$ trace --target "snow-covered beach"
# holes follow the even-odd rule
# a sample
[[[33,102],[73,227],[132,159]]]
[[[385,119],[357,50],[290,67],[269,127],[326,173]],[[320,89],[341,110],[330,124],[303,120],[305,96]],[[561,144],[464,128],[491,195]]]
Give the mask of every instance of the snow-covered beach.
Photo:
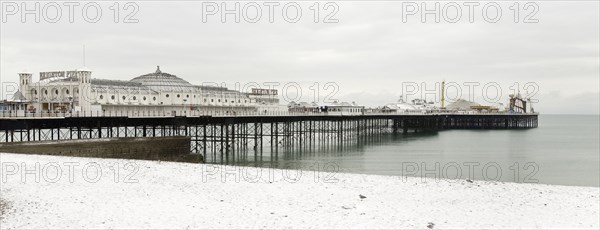
[[[184,163],[46,156],[2,153],[0,157],[1,169],[0,197],[9,204],[0,224],[1,229],[22,228],[28,229],[43,228],[421,228],[600,228],[599,217],[600,187],[580,187],[459,180],[453,181],[386,176],[253,168]]]

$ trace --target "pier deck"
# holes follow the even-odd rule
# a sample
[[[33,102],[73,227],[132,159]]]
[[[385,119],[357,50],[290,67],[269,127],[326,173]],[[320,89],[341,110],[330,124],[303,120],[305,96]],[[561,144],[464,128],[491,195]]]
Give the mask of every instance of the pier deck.
[[[261,150],[266,147],[276,151],[280,148],[299,147],[309,147],[325,144],[330,145],[352,140],[360,141],[382,135],[412,132],[435,131],[454,129],[525,129],[538,127],[538,114],[445,114],[388,114],[344,115],[302,114],[268,115],[202,116],[177,116],[173,117],[151,116],[138,117],[116,116],[10,117],[0,117],[0,143],[34,141],[89,139],[124,137],[191,136],[191,152],[203,154],[234,151],[238,149],[248,149]]]

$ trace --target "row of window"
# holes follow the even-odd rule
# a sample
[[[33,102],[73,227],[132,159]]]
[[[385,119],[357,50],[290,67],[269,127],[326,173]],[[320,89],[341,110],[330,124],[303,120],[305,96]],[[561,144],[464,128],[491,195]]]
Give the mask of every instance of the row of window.
[[[111,95],[111,100],[115,100],[115,96],[113,95]],[[101,100],[105,98],[103,97],[105,96],[101,95],[99,97]],[[142,100],[143,99],[145,101],[147,100],[146,96],[143,96]],[[133,100],[137,100],[137,97],[135,96],[132,97]],[[126,100],[126,96],[122,96],[122,99],[125,100]],[[153,97],[152,100],[155,101],[156,101],[156,97]]]
[[[54,92],[54,94],[58,95],[59,94],[59,90],[57,89],[55,89]],[[43,91],[45,95],[48,95],[48,91],[49,90],[45,89]],[[67,95],[71,93],[70,92],[67,88],[65,91],[65,95],[66,93]],[[36,90],[32,91],[34,92],[34,95],[38,95],[38,91]]]
[[[182,96],[179,94],[177,94],[176,97],[179,98]],[[186,98],[189,98],[190,97],[189,93],[187,96],[186,94]],[[166,94],[166,97],[169,98],[169,94]],[[196,95],[193,95],[194,98],[196,98]]]
[[[115,100],[115,95],[111,95],[111,100]],[[143,96],[142,98],[144,102],[145,101],[147,100],[146,96]],[[102,100],[105,98],[103,97],[105,96],[101,95],[98,97]],[[133,95],[132,100],[137,100],[137,97]],[[122,100],[126,100],[126,96],[122,96]],[[235,100],[231,100],[228,102],[232,103],[235,103]],[[152,100],[155,101],[156,101],[156,97],[153,97]],[[214,104],[214,99],[210,99],[212,104],[213,102]],[[226,103],[229,101],[226,99],[224,99],[224,102]],[[238,103],[242,103],[240,98],[239,100],[238,98]],[[218,102],[221,103],[221,99],[217,99]],[[248,100],[244,100],[244,103],[248,103]],[[206,98],[202,101],[207,102],[207,100]],[[169,97],[167,93],[166,97]],[[194,94],[194,98],[196,97]],[[188,95],[187,95],[188,97],[190,96]],[[179,98],[179,95],[178,96]]]
[[[217,99],[218,103],[221,103],[221,99]],[[232,100],[229,102],[234,103],[235,103],[235,100]],[[214,103],[214,99],[211,99],[211,103]],[[226,99],[223,101],[226,103],[229,101]],[[238,103],[241,103],[241,99],[238,99]],[[206,98],[202,101],[207,102],[207,99]],[[248,103],[248,101],[246,100],[244,100],[244,103]]]
[[[331,112],[339,112],[343,111],[348,112],[361,112],[362,109],[351,108],[349,109],[332,108],[331,108],[329,108],[328,111]]]
[[[48,95],[48,91],[49,90],[45,89],[43,91],[45,95]],[[68,95],[70,92],[67,88],[64,93]],[[59,94],[59,90],[55,89],[55,92],[53,92],[57,95]],[[115,96],[113,94],[110,99],[115,100]],[[34,90],[34,94],[37,95],[39,91],[35,90]],[[101,100],[105,98],[103,97],[105,96],[101,95],[99,97]],[[181,95],[179,94],[176,95],[177,98],[181,98]],[[133,96],[132,100],[137,100],[136,96]],[[164,95],[168,98],[171,96],[168,94]],[[191,96],[188,94],[187,93],[186,98],[188,98]],[[123,96],[122,99],[125,100],[126,100],[126,96]],[[153,97],[152,100],[155,101],[156,101],[156,97]],[[143,99],[145,101],[148,99],[144,96]],[[214,99],[211,99],[211,103],[214,103]],[[226,99],[223,101],[226,103],[229,101]],[[244,99],[244,103],[248,103],[248,101]],[[233,99],[229,102],[234,103],[235,103]],[[218,99],[218,102],[221,103],[221,99]],[[238,103],[241,103],[241,100],[238,99]],[[207,102],[207,100],[205,97],[204,102]],[[193,95],[193,98],[196,98],[196,95]]]

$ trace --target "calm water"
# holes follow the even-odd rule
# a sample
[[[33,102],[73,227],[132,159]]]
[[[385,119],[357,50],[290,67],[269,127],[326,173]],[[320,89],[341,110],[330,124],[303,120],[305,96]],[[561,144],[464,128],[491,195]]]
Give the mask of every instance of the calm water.
[[[257,154],[251,153],[235,157],[235,163],[230,158],[228,164],[283,168],[317,169],[331,171],[386,175],[400,175],[423,176],[428,181],[433,181],[432,177],[455,178],[474,178],[478,180],[497,180],[502,181],[587,186],[600,186],[600,152],[599,148],[600,116],[596,115],[540,115],[538,128],[526,130],[452,130],[433,133],[423,133],[389,136],[366,144],[345,146],[341,149],[337,147],[307,151],[280,151],[277,155],[268,153]]]

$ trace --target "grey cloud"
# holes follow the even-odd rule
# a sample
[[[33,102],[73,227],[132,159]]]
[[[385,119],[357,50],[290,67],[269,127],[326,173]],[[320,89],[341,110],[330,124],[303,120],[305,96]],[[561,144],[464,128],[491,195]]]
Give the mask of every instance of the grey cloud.
[[[88,67],[94,70],[93,77],[117,79],[127,79],[153,71],[156,65],[161,65],[163,70],[180,76],[194,83],[221,81],[233,82],[268,81],[337,82],[340,86],[339,96],[345,100],[377,105],[397,100],[402,82],[470,81],[497,82],[503,86],[509,86],[516,82],[537,82],[540,86],[540,95],[546,95],[544,100],[540,99],[539,109],[556,113],[598,113],[598,103],[577,103],[575,108],[568,101],[599,94],[600,60],[598,2],[538,2],[540,23],[534,24],[513,23],[510,14],[506,13],[500,23],[492,24],[478,20],[474,23],[420,23],[415,17],[408,23],[402,23],[400,2],[339,2],[338,24],[313,23],[309,10],[305,11],[301,22],[294,24],[283,22],[279,16],[277,23],[219,23],[217,17],[210,18],[209,23],[201,23],[200,2],[159,2],[140,2],[139,24],[116,24],[107,19],[93,25],[86,23],[4,23],[0,28],[0,81],[17,81],[16,73],[25,69],[32,72],[79,68],[82,64],[82,45],[86,44]],[[554,96],[548,92],[561,92]]]

